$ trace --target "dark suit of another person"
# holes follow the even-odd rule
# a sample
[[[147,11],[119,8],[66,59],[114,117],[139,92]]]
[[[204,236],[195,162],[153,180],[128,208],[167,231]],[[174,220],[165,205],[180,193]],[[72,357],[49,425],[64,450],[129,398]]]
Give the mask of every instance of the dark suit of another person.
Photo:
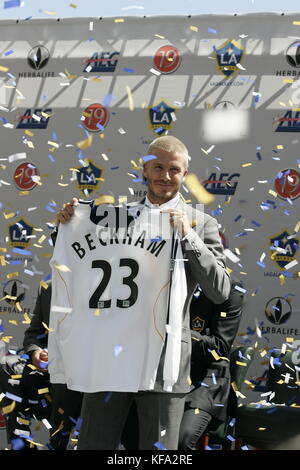
[[[26,416],[30,419],[33,415],[40,420],[45,418],[51,423],[49,448],[55,450],[63,450],[67,448],[70,433],[80,415],[82,399],[82,393],[68,390],[65,384],[50,384],[49,372],[45,369],[32,369],[31,361],[20,359],[17,363],[14,356],[8,356],[6,367],[0,369],[0,387],[4,394],[8,392],[21,398],[21,402],[17,401],[14,409],[6,415],[8,438],[14,450],[28,450],[30,445],[25,436],[30,432],[29,424],[22,423],[19,419]],[[25,332],[23,341],[24,353],[30,357],[33,352],[39,349],[43,350],[47,348],[48,337],[44,324],[48,326],[49,322],[51,295],[51,284],[46,288],[40,286],[30,326]],[[12,384],[8,381],[12,373],[18,373],[22,375],[19,384]],[[11,405],[14,400],[8,397],[3,398],[1,408]],[[38,393],[43,389],[49,392]],[[21,438],[19,433],[21,430]]]
[[[199,296],[195,295],[192,300],[190,310],[192,345],[191,375],[192,387],[191,392],[186,395],[185,410],[180,429],[179,450],[196,450],[198,442],[213,417],[221,421],[225,421],[230,388],[230,370],[229,357],[231,346],[237,333],[241,317],[243,297],[243,293],[235,288],[236,286],[243,287],[238,280],[232,280],[230,296],[224,303],[218,305],[214,304],[201,292]],[[228,359],[217,360],[210,351],[214,351],[219,355]]]

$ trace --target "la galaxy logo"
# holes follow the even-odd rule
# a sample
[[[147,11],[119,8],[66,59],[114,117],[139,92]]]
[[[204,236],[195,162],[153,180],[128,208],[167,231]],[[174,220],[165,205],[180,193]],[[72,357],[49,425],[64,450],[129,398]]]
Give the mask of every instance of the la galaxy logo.
[[[8,226],[9,240],[9,245],[13,247],[25,248],[29,245],[31,238],[26,238],[32,235],[33,229],[34,227],[23,218],[21,218],[16,222]]]
[[[223,74],[226,79],[230,78],[239,71],[237,64],[240,64],[243,58],[244,52],[245,49],[241,47],[239,43],[234,40],[229,40],[218,48],[214,48],[214,52],[215,56],[217,70]]]
[[[192,321],[192,330],[201,332],[202,330],[203,332],[205,322],[204,320],[197,316]]]
[[[52,109],[48,108],[44,110],[40,108],[35,109],[31,110],[29,107],[21,116],[18,116],[19,124],[15,127],[18,129],[46,129],[52,113]]]
[[[273,124],[277,124],[278,122],[278,125],[275,130],[275,132],[300,132],[300,111],[299,111],[287,110],[284,115],[274,120]]]
[[[100,52],[102,53],[95,52],[91,55],[93,56],[89,59],[85,60],[85,66],[83,72],[91,73],[92,72],[109,72],[114,73],[115,69],[118,62],[118,57],[120,53],[115,51],[113,52]]]
[[[228,173],[221,173],[219,178],[217,178],[217,173],[212,173],[207,180],[203,181],[202,183],[206,190],[212,194],[223,195],[234,195],[238,184],[237,178],[239,178],[241,174],[237,173],[230,174]]]
[[[99,186],[101,180],[103,176],[103,168],[97,167],[93,161],[89,160],[89,164],[85,166],[78,167],[79,172],[76,172],[77,180],[77,188],[82,191],[85,196],[87,192],[90,196]]]
[[[175,112],[176,108],[169,106],[165,100],[161,100],[158,104],[148,109],[148,113],[150,123],[149,124],[150,129],[152,129],[155,134],[159,136],[165,133],[165,131],[171,129],[173,122],[176,118],[175,117]]]
[[[275,236],[270,239],[271,247],[280,248],[280,252],[275,250],[271,255],[271,259],[278,264],[281,270],[284,270],[286,265],[293,261],[295,259],[295,255],[298,249],[299,245],[299,240],[292,235],[285,229],[284,231]]]

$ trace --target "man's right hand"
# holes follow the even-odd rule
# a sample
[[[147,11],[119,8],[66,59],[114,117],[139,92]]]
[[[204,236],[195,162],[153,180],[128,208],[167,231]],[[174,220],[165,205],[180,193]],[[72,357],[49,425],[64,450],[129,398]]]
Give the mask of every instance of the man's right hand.
[[[46,365],[48,366],[48,354],[47,350],[40,349],[32,352],[31,356],[31,360],[34,366],[35,365],[38,369],[43,370],[47,370],[48,367],[45,367],[42,366]]]
[[[59,223],[63,223],[64,224],[68,222],[69,222],[74,213],[74,206],[77,206],[78,204],[78,200],[77,198],[73,198],[71,202],[66,204],[64,204],[63,208],[57,213],[56,220],[56,225],[59,225]]]

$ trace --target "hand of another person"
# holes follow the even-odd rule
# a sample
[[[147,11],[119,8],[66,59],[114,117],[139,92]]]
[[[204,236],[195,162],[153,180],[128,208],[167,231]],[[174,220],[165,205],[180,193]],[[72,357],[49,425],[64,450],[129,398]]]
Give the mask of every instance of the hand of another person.
[[[170,215],[170,222],[171,226],[175,229],[178,229],[179,236],[182,238],[184,237],[190,232],[191,228],[188,218],[187,214],[184,212],[179,211],[175,209],[166,209],[161,211],[161,213],[169,213]]]
[[[48,354],[47,350],[45,350],[39,349],[32,352],[31,356],[31,360],[33,364],[34,365],[40,370],[47,370],[48,366]]]
[[[64,224],[68,222],[70,222],[69,221],[73,215],[74,211],[74,206],[77,206],[78,204],[78,200],[77,198],[73,198],[71,202],[66,204],[64,204],[63,208],[57,213],[56,220],[56,225],[59,225],[59,223],[63,223]]]

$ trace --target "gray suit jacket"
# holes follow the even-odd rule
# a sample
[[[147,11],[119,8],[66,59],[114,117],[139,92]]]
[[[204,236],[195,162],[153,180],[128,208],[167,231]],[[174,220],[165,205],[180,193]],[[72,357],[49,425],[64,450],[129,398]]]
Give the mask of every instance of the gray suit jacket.
[[[216,219],[192,207],[180,200],[176,209],[186,213],[193,229],[181,243],[184,258],[188,260],[185,265],[187,284],[187,296],[182,316],[182,330],[181,353],[179,377],[173,388],[173,393],[186,393],[190,391],[191,337],[190,326],[190,317],[189,313],[190,303],[197,284],[199,284],[204,293],[209,300],[215,304],[221,304],[229,297],[231,286],[231,282],[230,277],[226,270],[225,257]],[[163,391],[163,372],[166,344],[165,342],[159,365],[155,387],[155,391]],[[129,204],[129,207],[143,206],[144,200]]]

